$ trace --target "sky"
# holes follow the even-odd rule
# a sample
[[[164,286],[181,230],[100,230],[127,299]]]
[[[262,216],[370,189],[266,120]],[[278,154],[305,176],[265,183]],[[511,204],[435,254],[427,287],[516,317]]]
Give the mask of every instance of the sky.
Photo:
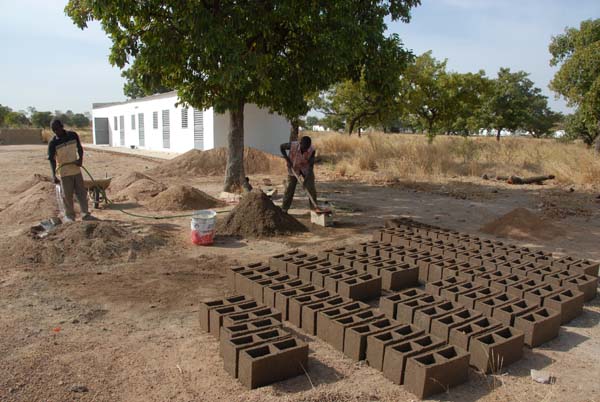
[[[388,26],[389,32],[398,33],[407,48],[418,54],[432,49],[435,58],[448,60],[448,69],[460,72],[475,72],[483,68],[489,76],[494,76],[500,67],[509,67],[512,71],[525,70],[549,98],[550,107],[558,111],[568,111],[563,100],[555,100],[554,95],[547,87],[555,71],[549,64],[548,45],[552,36],[562,33],[567,26],[578,26],[583,19],[600,18],[600,0],[422,0],[422,5],[413,10],[411,23],[391,22]],[[0,67],[0,103],[21,111],[32,105],[38,110],[56,110],[80,112],[90,111],[92,103],[124,100],[120,71],[109,64],[108,57],[111,43],[97,23],[92,23],[87,30],[79,30],[64,13],[65,0],[0,0],[0,48],[3,52]]]

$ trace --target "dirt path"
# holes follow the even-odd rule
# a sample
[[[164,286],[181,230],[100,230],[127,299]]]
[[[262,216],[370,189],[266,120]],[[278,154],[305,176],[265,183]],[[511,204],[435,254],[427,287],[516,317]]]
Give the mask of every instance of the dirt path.
[[[519,206],[536,210],[551,191],[562,195],[563,189],[531,187],[489,187],[481,183],[436,185],[413,183],[387,187],[345,182],[318,183],[319,191],[337,207],[337,228],[311,228],[311,233],[267,240],[218,239],[212,248],[195,247],[189,243],[189,220],[179,219],[161,226],[169,244],[145,256],[117,258],[98,263],[14,266],[10,254],[0,256],[0,401],[295,401],[384,401],[415,400],[414,396],[388,381],[377,371],[348,359],[318,339],[297,334],[311,343],[309,378],[300,377],[249,392],[223,370],[216,341],[199,330],[197,311],[200,300],[225,294],[224,268],[233,263],[257,260],[292,247],[302,247],[313,252],[331,246],[366,239],[385,219],[405,215],[430,223],[474,234],[484,223]],[[597,357],[600,350],[600,300],[586,306],[584,315],[561,328],[560,337],[538,349],[526,350],[523,360],[506,368],[506,375],[487,377],[471,372],[470,382],[438,397],[444,400],[482,401],[591,401],[600,399],[600,389],[596,377],[600,367]],[[567,229],[565,237],[527,245],[581,257],[600,259],[600,217],[593,203],[587,206],[591,213],[554,221]],[[0,184],[0,209],[15,196],[9,192],[38,172],[48,174],[44,147],[0,147],[0,165],[5,179]],[[85,164],[99,176],[152,168],[158,161],[90,151]],[[210,194],[218,194],[222,177],[195,177],[185,181]],[[558,378],[555,385],[542,385],[530,381],[529,369],[546,369]],[[0,244],[11,243],[29,225],[3,225]],[[307,224],[306,200],[299,196],[292,212]],[[132,220],[115,210],[101,210],[94,213],[101,219]],[[139,205],[126,205],[132,211],[145,212]],[[282,177],[270,177],[275,184],[281,184]],[[73,392],[82,385],[88,392]]]

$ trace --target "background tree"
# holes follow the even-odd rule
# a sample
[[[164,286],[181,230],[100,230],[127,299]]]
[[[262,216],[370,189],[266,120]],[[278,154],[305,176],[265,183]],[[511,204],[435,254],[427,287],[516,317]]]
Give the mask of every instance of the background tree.
[[[84,115],[85,114],[79,113],[75,113],[77,114],[74,114],[71,120],[71,124],[76,127],[78,128],[82,128],[89,127],[91,123],[89,118]]]
[[[316,116],[306,116],[305,121],[306,127],[310,129],[314,126],[320,124],[320,121],[318,117]]]
[[[554,137],[554,131],[557,130],[557,124],[563,120],[562,114],[552,111],[547,104],[547,97],[541,95],[534,98],[529,104],[527,116],[522,128],[530,133],[533,138]]]
[[[53,118],[53,114],[51,112],[47,111],[44,112],[36,111],[31,115],[31,120],[32,124],[36,127],[43,128],[50,128],[50,125]]]
[[[12,110],[10,107],[6,106],[4,106],[0,104],[0,127],[5,126],[6,124],[6,120],[5,122],[6,117]]]
[[[582,21],[579,28],[567,28],[563,34],[553,37],[549,46],[549,50],[552,56],[550,66],[561,66],[550,83],[550,88],[558,94],[566,99],[569,106],[576,107],[577,111],[569,120],[568,126],[572,133],[580,132],[585,143],[590,143],[588,135],[596,135],[592,140],[596,145],[596,150],[600,153],[600,138],[597,134],[600,130],[600,19]]]
[[[476,73],[449,73],[449,75],[445,89],[449,92],[449,103],[445,108],[445,112],[442,116],[442,124],[444,131],[448,134],[461,135],[466,136],[472,133],[478,133],[480,127],[479,123],[483,103],[487,96],[490,88],[490,81],[485,75],[485,71],[481,70]]]
[[[6,114],[4,120],[6,126],[11,127],[20,127],[29,126],[30,122],[26,115],[23,111],[11,111]]]
[[[579,108],[572,114],[565,117],[564,122],[564,127],[567,138],[572,140],[579,139],[589,146],[593,145],[596,140],[600,134],[600,128],[596,125],[589,123],[594,116],[586,116],[586,112],[583,108]]]
[[[328,88],[336,82],[350,78],[357,79],[366,59],[385,40],[386,18],[408,21],[410,8],[419,4],[419,0],[353,2],[349,0],[330,2],[303,2],[269,1],[253,2],[192,0],[188,1],[160,0],[151,2],[135,0],[70,0],[66,8],[67,13],[79,27],[85,28],[90,20],[99,20],[113,43],[109,61],[122,69],[133,60],[139,73],[151,77],[152,81],[177,90],[180,101],[196,108],[214,107],[216,112],[229,112],[228,157],[224,187],[225,191],[236,191],[245,181],[243,162],[244,132],[244,105],[251,102],[290,117],[304,115],[307,110],[306,95]],[[145,91],[150,89],[142,82]]]
[[[123,88],[124,95],[129,99],[136,99],[155,94],[168,92],[172,90],[172,89],[162,85],[160,82],[152,81],[158,77],[151,75],[143,74],[138,67],[137,69],[134,61],[130,68],[122,71],[121,75],[125,80]]]

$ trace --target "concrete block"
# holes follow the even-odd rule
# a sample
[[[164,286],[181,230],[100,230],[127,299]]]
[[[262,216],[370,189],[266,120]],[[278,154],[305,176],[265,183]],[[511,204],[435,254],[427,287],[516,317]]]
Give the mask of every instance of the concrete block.
[[[596,297],[598,284],[598,277],[584,274],[583,274],[565,279],[562,285],[568,289],[572,289],[580,291],[584,293],[584,301],[591,301]]]
[[[507,292],[509,287],[525,282],[530,279],[517,274],[510,274],[510,275],[502,278],[493,280],[490,284],[490,287],[493,289],[499,290],[503,292]]]
[[[496,309],[512,303],[518,302],[520,299],[503,292],[498,294],[481,299],[475,301],[474,309],[480,312],[488,317],[493,317],[493,314]]]
[[[528,271],[526,276],[536,280],[542,281],[546,281],[547,278],[551,275],[556,274],[563,271],[563,269],[557,267],[549,266],[545,266],[534,270]]]
[[[367,253],[363,252],[359,252],[356,250],[345,251],[347,252],[340,256],[339,261],[340,264],[348,268],[355,268],[354,263],[359,260],[371,258]],[[378,258],[377,256],[372,258]]]
[[[479,275],[474,278],[474,282],[481,285],[485,287],[490,287],[493,281],[501,280],[511,276],[511,274],[504,273],[500,271],[494,271]]]
[[[338,296],[329,299],[304,305],[302,308],[301,328],[311,335],[317,335],[317,314],[321,311],[353,303],[349,300]]]
[[[524,335],[522,331],[507,326],[494,330],[486,334],[474,337],[471,341],[469,349],[470,355],[470,365],[474,367],[483,373],[501,373],[505,367],[517,361],[522,357],[524,342]]]
[[[337,296],[336,294],[327,290],[321,290],[313,293],[300,295],[293,297],[289,299],[288,312],[288,321],[300,328],[302,327],[302,310],[303,306],[331,299]]]
[[[236,304],[225,305],[221,307],[217,307],[209,310],[209,333],[218,339],[220,333],[220,329],[223,324],[223,318],[228,315],[240,313],[249,311],[260,308],[259,304],[252,300],[253,301],[249,301]]]
[[[474,282],[476,277],[488,273],[496,271],[492,268],[481,266],[475,266],[474,268],[467,270],[460,270],[458,274],[458,277],[464,279],[469,282]]]
[[[308,295],[322,291],[322,288],[318,288],[313,285],[307,285],[300,287],[296,288],[282,291],[275,294],[275,308],[282,313],[282,319],[286,321],[289,320],[289,302],[291,298],[298,296],[304,295]]]
[[[550,296],[544,300],[543,306],[552,310],[558,311],[561,315],[561,324],[566,324],[583,313],[584,293],[575,289],[565,289],[565,290]]]
[[[366,358],[367,342],[367,338],[370,336],[379,334],[399,327],[401,324],[394,320],[383,317],[373,321],[355,326],[347,328],[345,332],[343,353],[356,361],[364,360]]]
[[[288,338],[252,348],[244,349],[240,355],[239,362],[239,379],[242,384],[251,389],[270,384],[304,374],[307,369],[308,364],[308,345],[305,343],[295,338]]]
[[[232,314],[224,315],[222,318],[222,325],[227,327],[241,324],[252,321],[258,319],[268,318],[272,318],[276,320],[282,321],[282,315],[280,311],[270,307],[263,307],[265,306],[247,311]],[[219,337],[220,335],[220,328],[219,330]]]
[[[304,258],[308,256],[307,254],[297,249],[289,250],[287,252],[270,257],[269,261],[269,265],[275,270],[277,270],[282,273],[287,273],[287,263],[293,261],[296,259],[300,259]]]
[[[228,297],[201,302],[199,307],[200,313],[200,326],[202,330],[206,332],[210,332],[210,321],[209,316],[210,310],[217,308],[226,306],[245,302],[252,301],[251,299],[244,295],[234,295]]]
[[[280,274],[276,276],[267,277],[252,282],[252,291],[253,297],[258,303],[264,304],[264,288],[269,286],[287,282],[294,279],[286,274]]]
[[[543,267],[543,266],[535,262],[528,262],[524,264],[514,268],[513,269],[512,273],[527,277],[529,277],[531,271],[535,271]]]
[[[509,263],[515,259],[502,254],[499,254],[495,251],[494,250],[493,255],[493,256],[489,258],[482,261],[482,265],[486,267],[493,268],[497,271],[501,265]]]
[[[514,328],[521,330],[524,334],[524,344],[532,348],[538,346],[557,337],[558,335],[561,323],[561,316],[559,312],[542,307],[520,316],[516,317],[514,324]]]
[[[271,317],[266,318],[259,318],[235,325],[221,327],[219,339],[222,341],[236,337],[250,335],[259,332],[274,328],[280,328],[282,325],[281,321]]]
[[[385,354],[383,364],[383,375],[396,384],[403,384],[407,360],[412,357],[434,349],[444,345],[444,342],[439,338],[429,335],[425,335],[404,342],[389,346],[385,348]]]
[[[410,263],[409,261],[413,261],[417,258],[419,253],[417,249],[413,248],[397,247],[397,250],[391,253],[390,258],[395,261],[399,262],[403,262]]]
[[[454,286],[448,287],[441,290],[441,297],[448,300],[453,301],[458,301],[460,295],[484,288],[480,285],[476,284],[470,281],[466,281],[461,283]]]
[[[466,282],[466,280],[456,277],[448,278],[430,282],[427,283],[425,287],[425,291],[430,294],[436,296],[440,296],[443,289],[454,286]]]
[[[302,266],[309,265],[313,265],[316,263],[328,261],[317,256],[312,255],[308,255],[302,258],[295,258],[291,261],[287,262],[286,270],[288,274],[292,276],[299,277],[299,273]]]
[[[406,301],[398,303],[396,306],[396,317],[391,317],[402,323],[408,324],[414,322],[415,312],[419,310],[437,305],[442,303],[446,301],[446,300],[440,297],[434,296],[429,295],[424,297]]]
[[[418,266],[419,270],[419,282],[424,283],[429,282],[429,270],[431,265],[436,264],[442,264],[448,259],[439,254],[434,254],[436,255],[431,255],[420,259],[416,261],[416,265]]]
[[[252,271],[256,269],[264,268],[268,268],[268,266],[261,262],[254,263],[248,264],[244,266],[234,266],[229,268],[226,272],[226,279],[227,285],[232,291],[236,291],[235,284],[235,276],[239,273],[246,271]]]
[[[336,292],[338,291],[338,283],[342,280],[354,277],[363,272],[363,270],[359,271],[353,268],[350,268],[345,270],[325,276],[324,279],[324,288],[331,291]]]
[[[446,277],[450,277],[458,275],[459,268],[456,266],[460,263],[456,259],[444,256],[440,254],[443,259],[437,262],[432,263],[429,265],[428,276],[428,282],[438,281]]]
[[[377,297],[381,294],[381,277],[366,273],[347,278],[343,278],[338,282],[337,291],[342,297],[346,297],[351,299],[364,301],[373,299]]]
[[[476,310],[464,309],[453,313],[433,319],[431,324],[430,331],[431,334],[447,342],[448,342],[451,330],[458,327],[481,318],[482,314]]]
[[[407,390],[421,399],[423,399],[435,394],[446,392],[452,387],[465,383],[468,379],[469,365],[470,354],[467,352],[452,345],[446,346],[415,356],[409,358],[406,364],[406,371],[404,383]]]
[[[339,264],[339,260],[338,253],[339,253],[343,254],[345,251],[351,249],[343,245],[343,247],[332,248],[321,251],[316,255],[319,257],[325,259],[332,262],[332,263]]]
[[[325,287],[325,277],[336,274],[342,272],[348,271],[352,269],[339,264],[331,267],[326,268],[317,270],[312,272],[311,282],[316,286]]]
[[[494,290],[488,287],[482,287],[482,288],[469,292],[461,294],[458,297],[457,302],[461,304],[470,309],[474,309],[476,301],[490,297],[495,296],[500,294],[501,292],[497,290]]]
[[[464,307],[456,302],[446,301],[436,305],[415,311],[413,323],[416,326],[423,329],[427,332],[431,332],[431,326],[432,320],[443,317],[450,314],[458,312],[465,309]]]
[[[316,335],[327,342],[328,330],[328,325],[331,321],[367,310],[372,310],[367,304],[355,301],[350,303],[344,304],[318,312],[316,319]]]
[[[368,266],[372,264],[382,263],[386,262],[393,263],[394,260],[390,259],[386,259],[380,256],[373,256],[369,257],[365,257],[354,260],[351,267],[360,271],[366,272]]]
[[[525,293],[529,292],[544,285],[544,283],[530,278],[525,281],[521,282],[508,286],[506,292],[511,295],[521,298],[524,298]]]
[[[354,248],[361,252],[367,253],[370,256],[378,256],[381,250],[389,247],[393,247],[390,242],[370,241],[365,242],[361,242]]]
[[[382,289],[395,291],[418,285],[418,267],[405,263],[399,263],[393,260],[389,260],[387,261],[368,265],[366,271],[367,272],[375,276],[380,276],[382,281],[381,286]]]
[[[522,299],[518,299],[518,301],[513,303],[508,304],[498,308],[494,309],[493,313],[492,318],[499,321],[505,325],[513,326],[516,317],[530,312],[539,307],[540,306],[530,301]]]
[[[544,300],[551,296],[565,289],[562,286],[548,283],[529,291],[525,292],[524,299],[536,304],[540,306],[544,306]]]
[[[385,351],[387,347],[398,344],[417,337],[424,335],[424,331],[410,324],[405,324],[398,327],[377,334],[369,335],[367,339],[366,359],[370,366],[381,371],[383,370]]]
[[[559,271],[545,276],[544,281],[544,282],[553,284],[563,286],[563,283],[568,279],[573,278],[577,276],[580,276],[582,274],[577,274],[572,272],[565,269]]]
[[[482,317],[477,319],[455,327],[450,329],[450,334],[448,339],[448,343],[468,351],[473,337],[487,333],[495,329],[503,327],[503,324],[496,320],[485,317]]]
[[[262,266],[254,269],[249,269],[235,273],[235,280],[234,278],[236,292],[250,296],[252,295],[252,281],[254,281],[262,278],[262,274],[267,274],[263,277],[268,277],[277,275],[279,273],[270,269],[271,268],[266,266]]]
[[[417,298],[422,298],[428,296],[428,294],[422,290],[417,288],[412,288],[404,291],[381,297],[380,299],[379,308],[388,318],[395,318],[397,309],[397,304],[399,303]]]
[[[589,275],[594,277],[598,277],[598,274],[600,263],[596,261],[585,260],[581,260],[571,264],[567,269],[575,273],[584,274]]]
[[[583,260],[573,257],[569,256],[565,256],[565,257],[554,259],[551,261],[551,265],[554,266],[558,267],[562,269],[566,269],[568,270],[571,265],[578,263]]]
[[[267,286],[263,288],[263,303],[270,307],[275,307],[275,299],[277,293],[283,291],[293,289],[307,285],[306,283],[298,279],[294,279],[274,284]]]
[[[383,314],[379,313],[372,309],[358,312],[358,313],[333,319],[325,322],[326,324],[326,329],[324,338],[321,338],[341,352],[344,351],[345,334],[347,330],[356,326],[376,321],[384,317]]]
[[[514,269],[527,263],[528,262],[520,258],[510,257],[509,256],[510,261],[501,264],[497,266],[497,270],[508,274],[509,273],[513,273]]]
[[[227,339],[222,339],[220,342],[220,352],[223,359],[225,369],[229,374],[235,378],[237,378],[239,373],[239,362],[240,352],[246,349],[261,345],[273,340],[280,340],[291,339],[291,335],[283,329],[279,328],[273,328],[253,334]]]

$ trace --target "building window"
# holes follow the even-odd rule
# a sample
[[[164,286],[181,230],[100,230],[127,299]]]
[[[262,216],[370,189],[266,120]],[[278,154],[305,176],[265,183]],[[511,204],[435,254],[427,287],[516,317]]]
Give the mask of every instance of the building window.
[[[153,129],[158,129],[158,112],[154,111],[156,112],[153,112]]]
[[[114,130],[118,130],[118,119],[116,115],[114,118]]]
[[[188,108],[182,108],[181,113],[181,127],[184,128],[188,128]]]
[[[135,115],[131,115],[131,129],[134,130],[135,128]]]

